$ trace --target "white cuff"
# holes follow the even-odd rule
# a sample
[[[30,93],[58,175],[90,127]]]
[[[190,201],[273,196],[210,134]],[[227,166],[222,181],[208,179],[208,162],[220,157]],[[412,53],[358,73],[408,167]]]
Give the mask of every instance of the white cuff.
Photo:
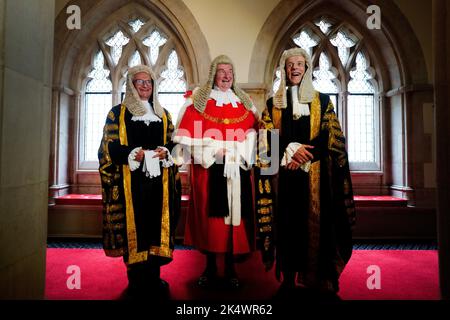
[[[200,164],[203,168],[207,169],[216,162],[216,154],[219,149],[212,146],[195,145],[191,147],[191,152],[194,165],[195,164]]]
[[[130,171],[134,171],[140,167],[140,162],[136,161],[135,158],[136,154],[143,148],[139,147],[134,149],[130,152],[130,153],[128,157],[128,163],[130,170]]]
[[[302,144],[294,142],[288,145],[285,151],[281,162],[281,166],[285,166],[289,164],[292,160],[292,158],[298,150],[302,145]],[[310,167],[311,165],[311,161],[308,161],[300,166],[301,169],[305,172],[309,172]]]
[[[167,157],[165,159],[161,160],[162,164],[162,167],[165,168],[171,167],[174,163],[174,159],[173,159],[171,154],[167,148],[166,147],[158,146],[160,148],[166,151],[167,153]]]
[[[171,155],[173,161],[175,165],[180,166],[191,163],[191,156],[190,147],[180,144],[176,144],[172,150]]]
[[[245,170],[250,170],[255,163],[256,154],[257,136],[256,132],[251,132],[247,134],[245,141],[241,143],[237,143],[237,148],[238,156],[240,163],[240,167]]]

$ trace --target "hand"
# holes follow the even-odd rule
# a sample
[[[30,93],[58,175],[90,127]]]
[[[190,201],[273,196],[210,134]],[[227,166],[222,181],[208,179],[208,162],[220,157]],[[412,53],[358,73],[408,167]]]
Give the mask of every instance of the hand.
[[[304,164],[309,161],[313,160],[314,157],[313,156],[308,150],[309,149],[313,149],[314,147],[315,146],[306,145],[302,145],[297,151],[292,158],[292,162],[296,162],[300,165]]]
[[[216,154],[215,157],[218,158],[223,158],[225,155],[227,150],[224,148],[220,149],[219,149]]]
[[[286,169],[294,171],[299,169],[301,165],[301,164],[293,159],[292,158],[291,162],[288,163],[286,167]]]
[[[159,148],[159,147],[154,150],[157,153],[152,157],[154,158],[159,157],[160,160],[162,160],[166,159],[167,155],[167,150],[162,148]]]
[[[144,151],[146,151],[142,149],[140,150],[136,153],[136,154],[134,158],[134,160],[138,162],[142,162],[145,156],[145,155]]]

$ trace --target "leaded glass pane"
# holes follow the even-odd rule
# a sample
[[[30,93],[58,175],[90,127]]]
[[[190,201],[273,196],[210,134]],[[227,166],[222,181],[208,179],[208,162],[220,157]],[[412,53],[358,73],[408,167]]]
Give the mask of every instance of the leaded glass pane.
[[[348,139],[349,161],[352,162],[367,162],[372,163],[376,162],[375,145],[376,138],[375,135],[376,131],[375,124],[374,95],[349,95],[348,98],[347,114],[348,124]]]
[[[97,161],[98,159],[97,153],[102,136],[103,127],[108,113],[112,106],[112,98],[111,94],[93,93],[87,93],[85,96],[85,112],[84,131],[85,135],[84,148],[84,161]]]
[[[123,82],[122,88],[121,91],[123,93],[127,92],[126,91],[126,80]],[[125,74],[125,79],[126,79],[126,75]]]
[[[325,18],[322,18],[317,22],[314,24],[319,27],[322,32],[322,33],[327,34],[329,30],[333,25],[330,21]]]
[[[306,50],[310,56],[312,56],[312,52],[314,47],[319,43],[320,39],[313,31],[308,28],[305,28],[298,34],[293,37],[293,40],[295,44],[302,48]]]
[[[374,74],[374,70],[369,66],[368,62],[363,53],[359,52],[356,58],[355,67],[350,71],[350,75],[351,79],[348,85],[348,91],[351,93],[375,93],[374,87],[369,80],[373,79]]]
[[[332,19],[323,16],[313,21],[320,31],[306,27],[302,28],[292,38],[295,44],[304,49],[312,56],[318,56],[317,63],[313,67],[313,84],[316,90],[330,95],[331,102],[334,104],[336,113],[344,111],[348,114],[339,116],[347,120],[344,129],[348,136],[349,159],[355,165],[358,170],[372,170],[379,167],[379,153],[378,149],[379,139],[379,119],[377,113],[379,107],[375,99],[375,94],[378,90],[375,70],[371,67],[368,56],[362,52],[354,51],[360,40],[349,28]],[[338,69],[334,66],[330,54],[334,56],[334,52],[329,52],[330,44],[337,50],[338,56],[343,68]],[[278,69],[274,76],[273,89],[275,93],[278,88],[280,82]],[[341,101],[337,98],[342,94],[343,87],[348,89],[347,101]],[[349,64],[353,52],[356,56],[353,65]],[[348,84],[341,84],[340,79],[348,79]],[[325,52],[315,52],[319,46]],[[335,33],[333,26],[341,25]],[[337,70],[342,70],[345,74],[341,74]],[[344,103],[343,107],[337,104]],[[340,63],[335,61],[341,67]]]
[[[278,91],[280,84],[281,80],[280,76],[281,78],[281,73],[278,67],[275,74],[275,78],[276,77],[273,83],[273,91],[274,93]]]
[[[185,72],[179,67],[178,56],[174,49],[172,50],[167,61],[167,67],[161,73],[162,80],[159,86],[159,92],[177,92],[184,93],[186,89],[186,84],[183,78]]]
[[[108,79],[110,71],[104,68],[104,58],[103,54],[100,50],[94,58],[93,69],[88,76],[92,80],[89,80],[86,86],[86,92],[110,92],[112,89],[112,82]]]
[[[141,56],[140,55],[138,51],[135,51],[131,57],[129,61],[129,67],[134,67],[134,66],[142,64]]]
[[[128,23],[132,28],[135,33],[138,32],[145,23],[139,19],[135,19],[137,20],[133,20]]]
[[[328,57],[325,53],[321,53],[319,60],[319,67],[313,71],[313,78],[314,76],[313,84],[316,90],[326,93],[338,93],[339,89],[336,83],[337,82],[336,77],[338,72],[332,66]]]
[[[129,38],[122,33],[120,30],[113,35],[115,36],[113,36],[106,41],[106,44],[111,47],[111,55],[114,62],[117,66],[117,64],[122,54],[122,50],[125,45],[129,43]]]
[[[354,35],[346,28],[341,28],[334,36],[330,38],[330,42],[337,48],[339,57],[343,65],[345,66],[349,58],[350,54],[350,48],[354,47],[358,43],[358,38]]]
[[[158,58],[159,54],[159,47],[163,45],[167,42],[167,39],[156,29],[154,30],[153,30],[149,37],[148,37],[143,40],[143,44],[149,47],[150,49],[150,60],[153,66],[155,64]]]
[[[172,117],[172,121],[174,125],[177,123],[178,117],[179,112],[185,101],[184,94],[185,93],[163,93],[159,92],[158,97],[159,101],[162,106],[169,111]]]
[[[332,103],[334,107],[335,112],[337,115],[339,111],[338,108],[339,108],[338,101],[338,95],[336,94],[329,94],[330,100]]]

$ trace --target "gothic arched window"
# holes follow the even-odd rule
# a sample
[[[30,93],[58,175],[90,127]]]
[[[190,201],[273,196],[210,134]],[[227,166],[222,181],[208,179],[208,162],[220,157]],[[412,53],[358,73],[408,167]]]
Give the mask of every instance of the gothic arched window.
[[[371,66],[369,56],[365,49],[363,39],[354,32],[345,23],[324,17],[320,17],[319,19],[306,23],[292,36],[286,48],[301,47],[311,54],[313,65],[313,84],[315,89],[330,96],[340,120],[347,139],[347,147],[349,155],[350,166],[353,171],[377,171],[381,169],[380,145],[381,141],[380,134],[380,108],[378,100],[378,84],[375,71]],[[280,73],[277,69],[274,75],[273,89],[274,93],[278,89]]]
[[[87,169],[95,168],[97,164],[97,151],[101,138],[103,126],[107,113],[113,105],[119,104],[124,98],[126,77],[129,68],[139,64],[144,64],[152,67],[158,79],[158,96],[161,103],[171,114],[174,124],[176,122],[179,110],[183,103],[183,96],[187,87],[187,83],[184,70],[182,66],[173,41],[155,24],[142,18],[134,18],[125,23],[121,20],[116,22],[110,30],[99,38],[97,49],[93,53],[92,64],[85,80],[80,113],[80,144],[79,151],[80,156],[79,167]]]

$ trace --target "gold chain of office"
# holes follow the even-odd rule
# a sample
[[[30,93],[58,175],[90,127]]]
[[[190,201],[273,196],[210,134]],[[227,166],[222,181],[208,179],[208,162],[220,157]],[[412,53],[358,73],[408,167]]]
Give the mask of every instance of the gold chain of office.
[[[204,112],[200,114],[204,117],[204,118],[208,120],[216,123],[228,125],[229,124],[234,124],[239,123],[243,121],[248,117],[249,113],[249,112],[247,109],[244,114],[242,116],[235,118],[220,118],[211,116]]]

